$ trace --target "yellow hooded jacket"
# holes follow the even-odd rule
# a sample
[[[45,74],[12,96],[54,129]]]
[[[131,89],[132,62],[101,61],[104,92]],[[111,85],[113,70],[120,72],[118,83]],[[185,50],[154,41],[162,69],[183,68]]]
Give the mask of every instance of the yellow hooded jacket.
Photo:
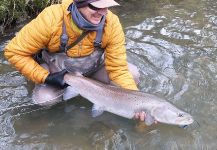
[[[62,4],[58,4],[50,6],[44,9],[38,16],[25,26],[21,30],[9,43],[5,48],[4,53],[9,62],[15,66],[22,74],[34,82],[39,84],[44,82],[49,73],[48,71],[43,68],[33,59],[33,55],[39,52],[41,49],[46,47],[51,52],[55,52],[59,51],[60,43],[60,36],[62,35],[62,31],[63,19],[66,26],[66,30],[69,37],[68,44],[72,43],[80,36],[80,32],[73,30],[70,12],[67,10],[69,6],[74,0],[63,0]],[[124,45],[125,43],[124,34],[121,25],[117,16],[110,11],[109,10],[106,18],[105,25],[103,33],[102,42],[102,46],[105,50],[105,66],[111,80],[118,85],[124,88],[137,90],[136,85],[128,69],[126,57],[126,50]],[[81,42],[72,48],[68,50],[67,55],[70,57],[75,57],[86,56],[92,53],[94,48],[93,43],[96,36],[96,32],[90,32]]]

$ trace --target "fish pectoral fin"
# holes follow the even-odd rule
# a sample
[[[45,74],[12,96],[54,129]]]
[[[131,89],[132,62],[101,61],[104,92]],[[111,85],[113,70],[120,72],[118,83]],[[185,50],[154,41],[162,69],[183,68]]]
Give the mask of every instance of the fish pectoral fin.
[[[75,93],[75,89],[70,86],[68,86],[64,91],[63,96],[63,100],[66,101],[79,95],[76,91]]]
[[[155,120],[151,115],[151,114],[146,112],[145,123],[148,127],[149,126],[152,125],[155,121]]]
[[[96,117],[101,115],[101,113],[102,115],[104,111],[104,107],[100,106],[94,104],[92,108],[92,117]]]

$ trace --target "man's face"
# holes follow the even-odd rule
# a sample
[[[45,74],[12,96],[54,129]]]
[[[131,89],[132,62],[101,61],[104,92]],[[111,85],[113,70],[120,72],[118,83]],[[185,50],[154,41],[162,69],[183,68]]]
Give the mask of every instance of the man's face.
[[[79,11],[85,19],[91,23],[96,25],[99,24],[103,16],[104,15],[106,14],[108,9],[106,8],[97,8],[93,6],[90,3],[88,6],[84,7],[78,9]]]

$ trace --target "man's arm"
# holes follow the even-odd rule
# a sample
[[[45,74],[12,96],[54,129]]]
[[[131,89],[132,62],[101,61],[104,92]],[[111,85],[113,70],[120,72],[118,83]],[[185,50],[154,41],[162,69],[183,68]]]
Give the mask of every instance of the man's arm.
[[[12,65],[25,76],[31,80],[36,83],[43,83],[48,75],[48,71],[46,70],[42,67],[33,59],[33,55],[40,51],[40,49],[45,47],[47,44],[50,38],[51,34],[51,19],[47,9],[46,9],[41,13],[39,14],[37,18],[33,20],[21,29],[21,30],[9,43],[5,48],[4,53],[5,56]]]
[[[116,84],[124,88],[129,89],[138,90],[138,89],[132,75],[129,71],[128,68],[126,51],[125,44],[125,39],[123,30],[121,25],[117,16],[113,15],[110,19],[111,19],[111,25],[109,24],[111,31],[108,43],[106,49],[106,60],[105,58],[106,70],[108,71],[110,79]]]

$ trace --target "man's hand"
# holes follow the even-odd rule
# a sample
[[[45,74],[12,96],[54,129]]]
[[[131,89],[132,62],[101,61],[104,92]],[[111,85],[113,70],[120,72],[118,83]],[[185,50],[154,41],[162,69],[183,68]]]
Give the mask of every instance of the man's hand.
[[[137,119],[141,121],[145,121],[145,119],[146,115],[144,111],[140,111],[142,112],[135,113],[135,117],[134,115],[135,119]]]
[[[145,121],[146,117],[146,113],[143,111],[135,113],[134,118],[140,120],[141,121]],[[154,123],[155,124],[159,123],[155,120]]]
[[[67,85],[64,80],[64,76],[67,72],[68,71],[64,69],[63,71],[62,69],[62,71],[49,74],[47,78],[45,79],[45,83],[49,85],[55,86],[61,88],[65,88]]]

